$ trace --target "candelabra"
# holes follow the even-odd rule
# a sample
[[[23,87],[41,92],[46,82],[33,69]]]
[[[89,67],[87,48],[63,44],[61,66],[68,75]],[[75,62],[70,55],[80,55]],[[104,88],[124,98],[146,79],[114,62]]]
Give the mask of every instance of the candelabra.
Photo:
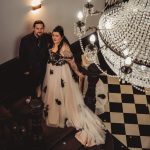
[[[115,3],[110,7],[105,6],[104,10],[100,11],[95,10],[92,0],[87,0],[84,6],[83,12],[78,12],[78,17],[79,21],[75,25],[75,32],[79,39],[82,51],[86,55],[87,59],[91,60],[96,64],[100,71],[109,76],[114,77],[118,77],[120,81],[124,82],[128,82],[132,84],[136,88],[141,91],[149,92],[150,84],[150,0],[130,0],[127,2],[121,2],[116,0],[107,0],[107,4],[112,4],[112,1]],[[110,67],[117,75],[110,75],[105,72],[101,69],[96,57],[95,58],[95,53],[98,52],[98,48],[97,48],[94,43],[90,54],[89,56],[90,49],[89,45],[84,49],[81,38],[84,35],[91,29],[95,29],[97,33],[100,50],[105,59],[105,60]],[[97,27],[87,27],[86,24],[88,16],[92,16],[94,15],[100,15],[99,22]],[[91,38],[91,42],[95,43],[95,38]]]

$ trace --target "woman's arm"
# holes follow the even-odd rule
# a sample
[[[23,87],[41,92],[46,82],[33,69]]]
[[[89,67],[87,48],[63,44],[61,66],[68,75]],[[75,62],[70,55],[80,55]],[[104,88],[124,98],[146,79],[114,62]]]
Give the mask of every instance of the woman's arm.
[[[84,76],[79,70],[74,60],[74,58],[70,59],[67,59],[67,61],[70,65],[71,67],[74,71],[79,77],[83,78]]]
[[[62,49],[62,55],[65,59],[70,65],[73,70],[79,77],[83,78],[84,76],[79,70],[76,64],[72,53],[68,45],[66,44],[65,43]]]

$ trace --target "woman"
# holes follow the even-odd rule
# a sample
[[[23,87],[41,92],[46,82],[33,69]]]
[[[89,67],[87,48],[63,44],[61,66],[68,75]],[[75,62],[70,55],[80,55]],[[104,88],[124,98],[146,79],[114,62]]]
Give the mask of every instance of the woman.
[[[43,88],[43,92],[42,96],[45,106],[48,106],[48,115],[46,119],[47,126],[60,127],[64,127],[65,125],[75,127],[78,131],[75,136],[78,141],[84,145],[88,147],[105,143],[105,135],[104,126],[99,118],[84,104],[82,94],[77,83],[72,76],[71,68],[81,78],[84,76],[79,71],[74,61],[74,59],[70,49],[69,41],[65,38],[63,29],[61,26],[57,26],[52,33],[52,38],[53,42],[49,51],[49,61],[48,61],[46,73]]]

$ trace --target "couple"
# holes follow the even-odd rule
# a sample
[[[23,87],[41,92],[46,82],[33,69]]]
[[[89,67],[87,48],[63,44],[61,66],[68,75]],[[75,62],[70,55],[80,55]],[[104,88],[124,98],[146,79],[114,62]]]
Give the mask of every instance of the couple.
[[[74,127],[77,129],[77,133],[75,135],[76,139],[84,145],[88,147],[105,143],[105,128],[101,121],[84,103],[83,97],[81,92],[79,88],[78,82],[76,82],[72,76],[72,69],[79,77],[83,77],[82,73],[80,73],[74,60],[73,55],[70,49],[70,45],[67,39],[65,38],[63,28],[60,26],[56,26],[52,32],[52,39],[49,43],[48,58],[45,76],[43,83],[42,90],[42,99],[45,106],[48,106],[48,115],[46,118],[46,125],[54,127],[60,127],[64,128],[65,124],[69,127]]]

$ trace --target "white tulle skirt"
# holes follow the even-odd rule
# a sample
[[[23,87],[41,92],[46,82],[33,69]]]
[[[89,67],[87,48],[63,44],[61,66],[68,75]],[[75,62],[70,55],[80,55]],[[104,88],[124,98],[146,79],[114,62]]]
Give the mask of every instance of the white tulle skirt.
[[[46,122],[48,126],[58,127],[62,127],[62,129],[65,125],[66,124],[69,128],[69,126],[74,127],[78,130],[76,134],[75,135],[76,139],[84,145],[88,147],[105,143],[105,128],[102,122],[84,103],[81,91],[80,90],[77,82],[73,79],[72,74],[70,68],[68,64],[65,64],[61,66],[56,66],[48,63],[47,67],[43,88],[42,98],[45,105],[45,106],[48,105],[48,115],[46,119]]]

